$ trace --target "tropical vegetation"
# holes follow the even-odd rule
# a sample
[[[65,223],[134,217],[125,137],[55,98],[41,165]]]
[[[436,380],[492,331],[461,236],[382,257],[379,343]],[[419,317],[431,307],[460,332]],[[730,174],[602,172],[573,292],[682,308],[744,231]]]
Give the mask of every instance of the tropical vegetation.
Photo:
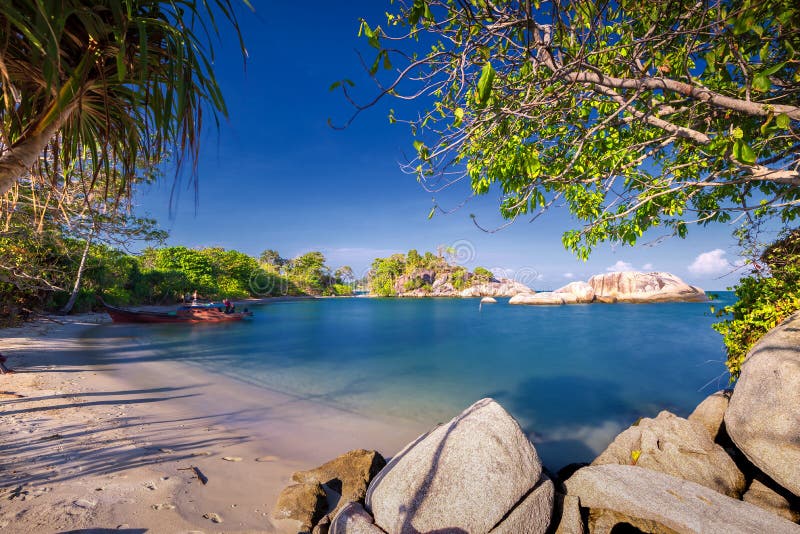
[[[376,258],[373,262],[367,277],[369,291],[373,294],[385,297],[396,296],[401,293],[419,290],[423,293],[430,293],[433,289],[432,285],[436,280],[441,279],[452,285],[454,289],[459,291],[480,283],[485,283],[493,279],[492,273],[483,267],[477,267],[472,274],[463,266],[452,264],[447,260],[446,249],[441,249],[437,255],[427,251],[422,255],[415,249],[410,249],[407,254],[398,253],[385,258]]]
[[[32,233],[0,238],[0,258],[14,259],[15,264],[0,264],[0,322],[13,322],[35,311],[62,311],[73,293],[72,289],[78,276],[82,276],[82,282],[74,293],[72,311],[87,311],[96,306],[98,295],[110,304],[125,305],[152,304],[171,304],[182,301],[195,291],[203,298],[214,299],[230,298],[237,299],[298,295],[347,295],[352,293],[352,279],[344,279],[329,268],[321,252],[311,252],[287,261],[282,270],[239,251],[215,247],[195,249],[179,246],[145,248],[140,254],[131,254],[99,241],[78,240],[49,232],[38,234]],[[345,265],[339,272],[353,271]]]
[[[766,249],[756,264],[757,268],[751,276],[743,278],[734,289],[738,300],[735,304],[727,306],[718,312],[725,320],[714,325],[715,329],[723,334],[728,356],[726,364],[731,374],[732,380],[738,377],[745,357],[754,344],[767,332],[800,308],[800,229],[789,232]]]

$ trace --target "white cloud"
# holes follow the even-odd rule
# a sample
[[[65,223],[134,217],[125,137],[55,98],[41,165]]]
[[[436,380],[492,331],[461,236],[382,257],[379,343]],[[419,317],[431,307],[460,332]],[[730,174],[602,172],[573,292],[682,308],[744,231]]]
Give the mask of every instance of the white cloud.
[[[654,266],[650,263],[647,263],[642,266],[642,269],[648,271],[646,270],[651,270],[653,267]]]
[[[715,249],[711,251],[702,253],[698,255],[688,269],[693,274],[703,276],[726,274],[735,268],[726,257],[726,252],[721,249]]]
[[[568,272],[563,274],[563,277],[567,279],[572,279],[575,277],[574,273]]]
[[[631,263],[622,261],[623,260],[618,260],[615,264],[606,268],[606,271],[611,272],[627,271],[631,271],[635,270]]]

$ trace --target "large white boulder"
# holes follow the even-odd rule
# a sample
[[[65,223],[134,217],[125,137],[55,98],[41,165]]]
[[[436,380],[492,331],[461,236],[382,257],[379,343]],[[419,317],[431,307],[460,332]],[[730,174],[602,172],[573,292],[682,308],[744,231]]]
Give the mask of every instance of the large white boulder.
[[[350,502],[341,508],[332,521],[329,528],[329,534],[384,534],[385,531],[376,526],[372,517],[363,507],[360,503],[354,502]]]
[[[554,291],[553,293],[560,294],[574,295],[577,303],[591,303],[595,297],[595,291],[593,287],[586,282],[580,281],[572,282]]]
[[[724,414],[729,404],[731,394],[731,390],[721,390],[709,396],[699,404],[687,419],[700,424],[706,429],[712,439],[715,440],[722,429]]]
[[[711,533],[739,534],[744,533],[798,534],[800,526],[749,503],[731,498],[706,487],[680,478],[636,466],[611,464],[585,467],[579,470],[565,482],[568,495],[579,497],[581,507],[590,508],[590,532],[610,532],[614,525],[606,521],[601,529],[596,521],[608,518],[607,513],[616,514],[616,520],[639,527],[648,532]]]
[[[634,303],[683,301],[688,302],[706,302],[707,298],[703,290],[697,287],[689,285],[673,274],[664,272],[654,272],[646,273],[630,271],[624,272],[613,272],[592,276],[587,283],[594,289],[597,300],[603,302],[629,302]]]
[[[733,441],[749,460],[776,482],[800,498],[800,312],[797,312],[765,335],[751,350],[743,363],[740,376],[734,390],[724,417],[727,432]]]
[[[655,418],[644,418],[617,436],[604,452],[593,461],[592,465],[614,464],[633,465],[665,473],[698,483],[734,498],[740,497],[746,485],[744,476],[724,449],[713,441],[705,427],[701,424],[681,418],[667,411],[663,411]]]
[[[542,482],[542,467],[536,451],[515,420],[497,402],[487,398],[477,402],[449,422],[422,436],[395,455],[370,485],[366,500],[367,509],[371,511],[377,526],[392,534],[426,532],[489,532],[505,518],[518,517],[513,512],[518,504],[529,510],[526,527],[515,525],[516,532],[543,532],[549,522],[552,509],[553,491],[536,487],[544,483],[545,488],[550,481]],[[534,501],[522,498],[534,495]]]
[[[524,284],[507,278],[500,279],[474,285],[463,290],[458,295],[462,297],[481,297],[485,296],[494,297],[512,297],[519,294],[533,294],[534,292],[531,288]]]
[[[564,304],[577,303],[577,299],[574,295],[566,293],[540,292],[541,293],[529,294],[519,294],[514,296],[509,300],[509,304],[516,305],[560,305]]]

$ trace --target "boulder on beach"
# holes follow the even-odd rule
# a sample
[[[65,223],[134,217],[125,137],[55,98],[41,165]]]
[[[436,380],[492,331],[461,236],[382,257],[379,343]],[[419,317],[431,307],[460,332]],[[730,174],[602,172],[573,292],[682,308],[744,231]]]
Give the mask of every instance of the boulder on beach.
[[[770,512],[781,516],[793,522],[797,523],[800,519],[800,512],[785,495],[779,493],[755,478],[743,496],[743,500]]]
[[[781,486],[800,498],[800,312],[797,312],[769,332],[752,348],[741,367],[741,373],[734,390],[724,417],[727,433],[738,448],[751,462]]]
[[[763,532],[774,534],[798,534],[798,525],[746,502],[734,499],[696,483],[666,474],[636,466],[610,464],[585,467],[578,471],[565,482],[568,494],[578,497],[581,507],[590,509],[590,532],[611,532],[616,523],[626,523],[647,532],[678,532],[705,533],[717,532],[729,534]]]
[[[323,516],[326,503],[326,494],[319,482],[309,482],[291,485],[286,487],[279,496],[273,514],[274,519],[291,519],[299,521],[307,531]]]
[[[363,502],[365,497],[368,484],[387,463],[381,454],[373,450],[356,449],[348,452],[314,469],[296,472],[291,476],[294,481],[300,483],[320,483],[341,496],[337,509],[349,502]]]
[[[569,303],[577,303],[577,298],[573,295],[565,293],[559,294],[552,292],[542,292],[538,293],[520,294],[514,296],[509,300],[509,304],[518,305],[561,305]]]
[[[358,503],[348,503],[341,509],[331,522],[329,530],[329,534],[385,534],[385,531],[375,525],[372,516]]]
[[[539,532],[538,527],[549,524],[552,504],[552,491],[542,479],[542,466],[535,449],[514,419],[497,402],[487,398],[477,402],[449,422],[420,437],[394,456],[369,487],[366,500],[367,509],[371,511],[377,526],[388,532],[399,534],[417,532],[489,532],[503,520],[511,518],[518,503],[531,513],[546,514],[546,518],[528,516],[527,526],[517,532]]]
[[[744,476],[724,449],[713,441],[704,427],[700,424],[678,417],[667,411],[662,411],[655,419],[644,418],[617,436],[604,452],[593,461],[591,465],[615,464],[636,466],[676,476],[702,485],[731,497],[738,498],[743,492],[746,482]]]
[[[525,497],[523,501],[516,505],[505,518],[488,533],[491,534],[534,534],[547,532],[551,522],[554,505],[554,497],[555,493],[553,483],[547,476],[543,474],[537,486]]]
[[[574,295],[576,303],[590,303],[594,301],[595,297],[595,291],[593,287],[586,282],[580,281],[572,282],[552,292],[557,294]]]
[[[729,404],[731,394],[732,390],[721,390],[709,396],[701,402],[687,418],[690,421],[701,424],[708,432],[713,441],[716,439],[723,425],[724,414]]]
[[[553,522],[550,531],[553,532],[552,526],[555,526],[554,534],[584,534],[585,530],[584,524],[580,509],[580,501],[576,496],[570,495],[556,494],[554,507]]]
[[[707,297],[702,289],[687,284],[678,277],[670,273],[662,272],[654,272],[646,273],[630,271],[623,272],[613,272],[596,275],[590,278],[588,283],[594,290],[597,302],[621,302],[636,303],[659,302],[707,302]]]

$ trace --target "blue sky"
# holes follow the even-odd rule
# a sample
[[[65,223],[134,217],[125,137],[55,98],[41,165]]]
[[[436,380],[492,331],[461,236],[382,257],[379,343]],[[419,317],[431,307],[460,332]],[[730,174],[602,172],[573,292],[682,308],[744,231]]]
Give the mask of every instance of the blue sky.
[[[287,2],[255,2],[256,14],[239,10],[249,56],[245,71],[233,33],[225,31],[217,49],[216,72],[228,103],[230,118],[222,121],[219,133],[211,127],[205,134],[199,169],[199,204],[195,207],[193,188],[182,187],[169,210],[171,183],[168,179],[138,194],[139,209],[157,218],[171,234],[168,244],[233,248],[256,256],[266,248],[276,249],[287,258],[312,250],[322,250],[332,266],[349,265],[362,274],[373,258],[412,248],[435,251],[438,245],[457,246],[469,265],[505,270],[537,289],[553,288],[615,267],[669,271],[706,289],[722,289],[736,282],[736,275],[723,277],[737,257],[730,226],[692,228],[687,240],[672,238],[658,241],[658,232],[644,237],[645,244],[634,247],[599,246],[587,263],[578,260],[561,246],[561,233],[572,226],[567,213],[554,211],[534,222],[520,221],[498,233],[488,234],[475,227],[468,215],[473,212],[486,228],[500,225],[497,194],[474,199],[456,213],[426,219],[433,201],[412,176],[404,175],[397,164],[413,152],[411,133],[406,126],[388,124],[388,107],[401,108],[396,101],[365,111],[346,131],[332,130],[326,122],[344,123],[352,110],[340,93],[327,90],[332,82],[346,77],[355,80],[362,95],[373,95],[369,80],[361,68],[356,50],[371,53],[357,37],[360,16],[371,22],[383,22],[388,0],[306,3],[304,11]],[[469,196],[468,183],[437,199],[445,207],[453,207]]]

